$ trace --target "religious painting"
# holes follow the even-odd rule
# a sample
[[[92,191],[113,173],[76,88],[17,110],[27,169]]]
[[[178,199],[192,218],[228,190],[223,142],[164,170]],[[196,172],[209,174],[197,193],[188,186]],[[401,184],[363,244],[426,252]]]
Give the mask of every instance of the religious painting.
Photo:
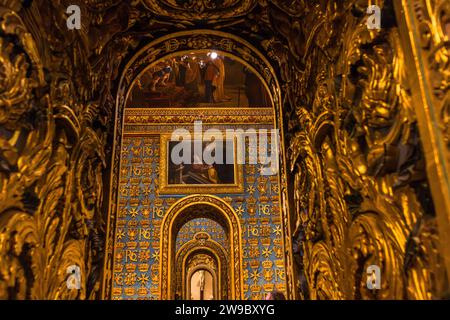
[[[150,108],[155,107],[166,108],[206,107],[210,108],[219,107],[271,107],[271,101],[266,89],[259,77],[246,66],[236,60],[220,54],[220,52],[203,52],[189,53],[160,61],[140,75],[133,87],[127,107],[132,108]]]
[[[197,140],[177,141],[171,141],[169,135],[161,135],[161,164],[162,171],[160,192],[180,194],[189,193],[239,193],[243,192],[242,166],[236,163],[236,144],[234,140],[212,141]]]
[[[190,141],[187,150],[191,150],[189,162],[175,163],[173,161],[169,161],[168,173],[168,184],[185,184],[189,185],[208,184],[234,184],[234,163],[226,163],[226,158],[233,154],[233,149],[225,147],[222,151],[222,161],[211,163],[206,162],[203,156],[205,152],[207,152],[209,147],[211,147],[211,143],[200,141],[198,150],[196,150],[195,141]],[[175,155],[176,147],[181,143],[177,141],[169,141],[169,156]],[[219,151],[215,150],[212,155],[214,157]],[[231,159],[234,161],[233,156]]]

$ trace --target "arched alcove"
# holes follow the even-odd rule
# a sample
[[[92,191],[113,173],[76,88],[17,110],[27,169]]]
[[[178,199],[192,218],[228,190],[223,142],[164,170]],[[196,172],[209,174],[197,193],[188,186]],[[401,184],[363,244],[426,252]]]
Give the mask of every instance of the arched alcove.
[[[222,32],[210,30],[192,30],[188,32],[180,32],[161,37],[145,46],[129,60],[124,69],[118,87],[116,101],[114,147],[112,161],[110,199],[106,257],[105,262],[105,273],[104,297],[111,295],[113,276],[114,262],[113,258],[115,249],[112,243],[115,239],[117,224],[117,212],[119,207],[118,184],[119,186],[120,158],[124,128],[124,109],[137,79],[159,61],[185,53],[192,52],[205,52],[209,50],[213,50],[223,56],[232,58],[242,64],[257,76],[267,91],[273,108],[273,127],[280,130],[280,148],[285,150],[281,118],[281,90],[274,70],[264,55],[246,41],[234,35]],[[278,158],[280,165],[277,179],[280,186],[280,204],[277,208],[280,212],[282,231],[282,244],[284,248],[291,247],[289,220],[287,215],[288,209],[286,186],[286,168],[284,152],[280,152]],[[161,248],[160,285],[160,299],[166,299],[175,297],[167,284],[167,277],[170,272],[167,267],[173,267],[168,264],[169,258],[164,256],[166,248]],[[232,285],[232,297],[242,298],[242,284],[239,280]],[[286,268],[292,268],[292,254],[290,250],[283,250],[284,254],[283,258]],[[286,272],[286,290],[288,294],[293,286],[292,272]],[[238,261],[237,256],[242,247],[235,246],[231,255],[232,260]],[[239,263],[234,263],[232,269],[233,273],[240,274],[242,270]],[[232,245],[237,244],[233,239],[229,239]],[[166,232],[162,224],[161,235]],[[168,216],[170,210],[164,215]]]
[[[217,280],[217,272],[209,267],[205,265],[200,265],[188,273],[186,280],[186,287],[185,300],[214,300],[214,297],[218,295]],[[199,294],[197,295],[195,290],[193,290],[194,286],[198,286],[201,288]]]
[[[237,214],[234,211],[225,201],[217,197],[209,195],[192,195],[181,199],[169,208],[163,220],[161,227],[161,244],[160,251],[162,254],[160,260],[160,295],[161,299],[175,299],[175,294],[174,289],[176,285],[174,277],[176,270],[176,258],[175,241],[177,233],[184,224],[190,220],[202,217],[207,217],[216,221],[220,224],[228,234],[230,246],[230,255],[228,263],[230,267],[230,290],[232,299],[238,299],[242,298],[243,284],[241,276],[242,271],[241,238],[241,228]],[[215,244],[209,240],[213,249]],[[207,247],[206,238],[203,247]],[[183,247],[189,248],[189,243]]]
[[[230,261],[228,257],[226,249],[221,245],[215,241],[207,234],[202,232],[195,235],[193,239],[184,244],[176,253],[176,292],[185,299],[189,300],[188,292],[191,289],[187,286],[189,278],[193,271],[189,269],[189,262],[195,255],[202,254],[209,255],[215,262],[217,267],[214,273],[217,275],[215,280],[217,283],[217,291],[214,296],[214,300],[225,300],[229,299],[231,292],[229,284],[231,277]]]

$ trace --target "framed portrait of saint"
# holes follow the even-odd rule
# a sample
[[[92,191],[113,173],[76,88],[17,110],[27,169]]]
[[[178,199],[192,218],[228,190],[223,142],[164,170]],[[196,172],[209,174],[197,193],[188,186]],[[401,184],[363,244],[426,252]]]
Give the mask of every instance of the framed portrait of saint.
[[[234,140],[212,141],[194,140],[172,141],[170,135],[161,135],[160,182],[160,193],[165,194],[212,193],[218,194],[221,193],[243,193],[243,188],[242,165],[237,164],[236,149],[236,144]]]

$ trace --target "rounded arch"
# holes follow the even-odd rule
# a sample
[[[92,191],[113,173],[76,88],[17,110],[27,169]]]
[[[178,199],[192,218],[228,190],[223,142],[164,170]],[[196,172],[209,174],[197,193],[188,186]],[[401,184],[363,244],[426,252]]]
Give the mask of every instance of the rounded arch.
[[[206,252],[215,257],[218,267],[217,278],[219,285],[219,295],[216,295],[216,298],[223,297],[223,289],[226,289],[226,297],[229,297],[230,289],[228,285],[230,273],[230,266],[228,256],[226,250],[218,243],[209,237],[202,237],[201,235],[206,233],[202,232],[196,234],[193,239],[187,242],[180,248],[176,254],[176,272],[177,276],[181,274],[180,278],[176,282],[176,289],[182,287],[182,283],[187,279],[186,270],[185,266],[189,258],[196,253]]]
[[[109,199],[108,226],[105,257],[105,272],[103,290],[103,297],[110,297],[112,288],[114,261],[114,248],[113,242],[115,237],[117,225],[117,211],[119,199],[118,192],[118,186],[120,167],[120,159],[124,122],[124,110],[134,82],[142,72],[159,61],[171,55],[176,55],[188,51],[213,50],[237,60],[254,72],[266,88],[270,96],[274,111],[274,127],[280,129],[281,147],[284,151],[284,135],[282,121],[282,107],[281,90],[275,70],[264,54],[248,42],[234,34],[213,30],[198,29],[186,31],[176,32],[152,41],[140,49],[129,61],[123,69],[117,89],[116,102],[114,114],[114,137],[111,164]],[[286,187],[286,158],[284,152],[280,152],[280,171],[279,178],[282,205],[280,207],[280,213],[288,210]],[[286,215],[281,214],[284,232],[283,243],[285,247],[291,247],[289,220]],[[286,265],[292,266],[292,254],[287,254],[286,259]],[[292,279],[288,279],[288,287],[293,287]]]
[[[175,270],[175,248],[176,235],[180,227],[189,220],[201,217],[213,218],[222,225],[228,233],[230,246],[230,257],[231,299],[243,299],[242,259],[241,251],[242,245],[242,235],[241,228],[238,216],[230,205],[223,200],[215,196],[207,195],[192,195],[183,198],[172,205],[168,210],[161,224],[160,256],[160,299],[173,299],[174,297],[172,276]]]
[[[138,77],[152,66],[162,60],[191,52],[208,52],[213,50],[223,55],[236,60],[247,67],[258,76],[268,91],[276,111],[281,110],[280,87],[275,71],[271,64],[263,54],[251,44],[245,40],[233,34],[220,31],[199,29],[201,30],[192,30],[173,33],[155,40],[151,42],[138,51],[129,61],[126,65],[120,79],[116,101],[116,117],[118,121],[121,118],[124,108],[133,85]]]
[[[273,107],[273,94],[270,90],[268,79],[261,75],[255,67],[250,64],[245,60],[220,48],[211,50],[209,49],[182,50],[170,53],[156,60],[139,70],[132,80],[128,85],[124,91],[125,101],[124,99],[125,106],[127,101],[128,101],[136,81],[150,69],[155,65],[164,60],[184,55],[188,55],[193,52],[196,54],[206,54],[213,51],[222,56],[230,58],[233,60],[238,62],[249,69],[254,74],[259,78],[270,96],[270,99],[272,103],[271,107]]]

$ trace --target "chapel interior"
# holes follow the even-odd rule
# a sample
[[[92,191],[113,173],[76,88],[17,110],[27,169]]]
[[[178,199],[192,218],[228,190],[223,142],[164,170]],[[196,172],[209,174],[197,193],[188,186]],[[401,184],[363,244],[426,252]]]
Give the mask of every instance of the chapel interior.
[[[140,0],[129,1],[111,0],[0,0],[0,300],[392,300],[439,300],[450,299],[450,3],[446,0]]]

